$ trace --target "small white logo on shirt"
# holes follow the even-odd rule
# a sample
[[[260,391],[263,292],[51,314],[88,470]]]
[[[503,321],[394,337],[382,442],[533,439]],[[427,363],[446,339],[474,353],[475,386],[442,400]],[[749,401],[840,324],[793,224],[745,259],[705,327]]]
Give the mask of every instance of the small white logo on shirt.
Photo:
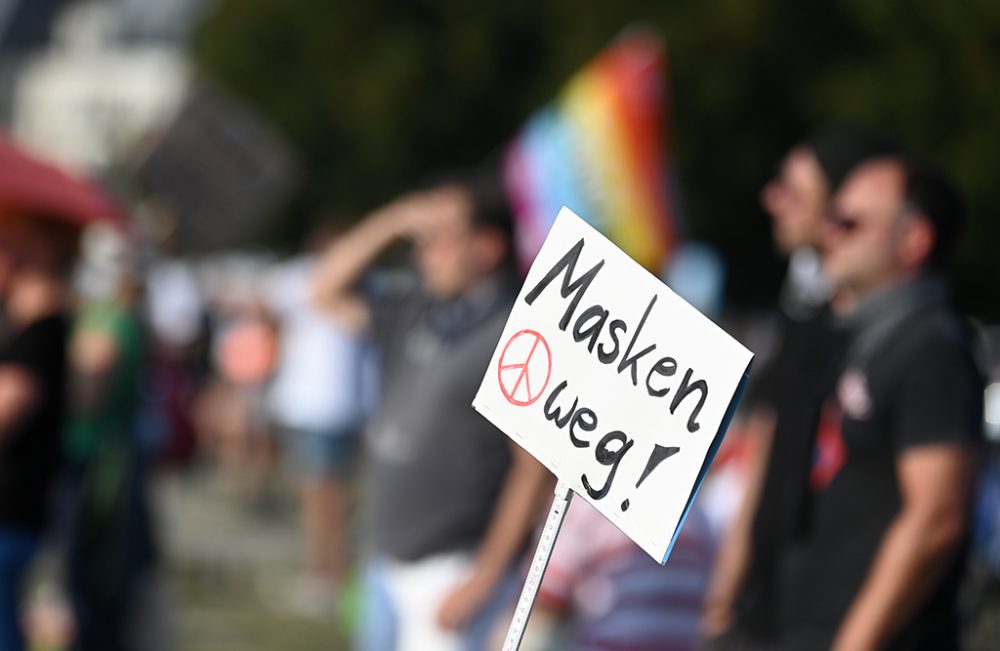
[[[374,456],[384,463],[394,465],[405,465],[413,460],[416,456],[416,448],[413,436],[409,436],[399,427],[387,417],[383,417],[375,422],[367,431],[370,448]]]
[[[849,418],[856,420],[861,420],[867,417],[871,409],[871,399],[866,375],[860,368],[849,368],[840,378],[837,389],[837,397],[844,415]]]

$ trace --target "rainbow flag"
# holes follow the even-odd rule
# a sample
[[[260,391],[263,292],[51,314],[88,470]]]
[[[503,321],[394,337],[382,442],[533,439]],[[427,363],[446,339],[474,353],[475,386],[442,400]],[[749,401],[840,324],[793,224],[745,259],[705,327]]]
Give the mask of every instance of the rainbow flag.
[[[642,265],[657,275],[678,238],[667,185],[668,170],[664,140],[665,69],[666,51],[662,38],[646,29],[625,32],[573,77],[553,103],[535,113],[505,150],[503,160],[504,184],[515,215],[518,256],[525,269],[535,257],[559,209],[565,204],[592,224]]]

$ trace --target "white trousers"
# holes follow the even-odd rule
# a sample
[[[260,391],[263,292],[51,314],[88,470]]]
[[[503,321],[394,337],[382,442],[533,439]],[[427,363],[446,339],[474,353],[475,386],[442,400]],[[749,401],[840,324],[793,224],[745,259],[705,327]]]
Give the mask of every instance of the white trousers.
[[[456,552],[434,556],[420,561],[406,563],[391,561],[386,563],[386,587],[396,608],[397,622],[397,651],[464,651],[467,639],[464,632],[441,628],[437,623],[438,612],[445,598],[469,577],[473,567],[473,555],[468,552]]]

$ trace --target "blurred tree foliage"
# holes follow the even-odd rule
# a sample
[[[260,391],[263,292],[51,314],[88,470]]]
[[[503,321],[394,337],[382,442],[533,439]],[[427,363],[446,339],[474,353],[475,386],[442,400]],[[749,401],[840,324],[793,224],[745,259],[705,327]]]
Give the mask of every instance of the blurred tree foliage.
[[[773,296],[782,264],[771,252],[767,223],[756,197],[785,149],[811,129],[829,120],[860,120],[884,127],[953,173],[970,198],[973,219],[961,247],[957,274],[960,302],[975,314],[997,319],[1000,272],[991,248],[1000,242],[1000,223],[990,212],[1000,201],[1000,155],[1000,4],[995,0],[813,0],[510,0],[479,3],[454,0],[337,1],[311,0],[221,0],[197,32],[193,50],[203,72],[258,105],[298,148],[309,173],[276,238],[291,238],[320,207],[334,206],[345,215],[355,215],[409,187],[434,170],[479,163],[495,154],[532,110],[549,101],[565,80],[627,25],[641,21],[661,29],[670,49],[671,136],[688,234],[718,245],[730,264],[729,296],[740,304],[764,304]]]

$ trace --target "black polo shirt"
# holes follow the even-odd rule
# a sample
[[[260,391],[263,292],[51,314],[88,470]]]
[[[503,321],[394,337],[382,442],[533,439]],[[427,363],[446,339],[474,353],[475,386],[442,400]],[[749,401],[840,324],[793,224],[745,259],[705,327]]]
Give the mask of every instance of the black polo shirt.
[[[0,344],[0,365],[12,365],[28,373],[39,386],[38,403],[0,439],[0,528],[17,528],[35,531],[42,529],[45,522],[49,488],[60,458],[59,444],[64,406],[66,375],[66,342],[68,334],[68,321],[63,315],[54,315],[40,319],[13,335],[9,341]]]
[[[800,533],[807,498],[806,485],[821,402],[834,385],[847,343],[844,332],[834,328],[828,309],[821,309],[803,319],[788,319],[783,329],[782,345],[769,370],[768,387],[760,396],[776,410],[777,419],[767,460],[767,470],[758,506],[754,516],[751,540],[751,561],[737,601],[738,630],[745,636],[760,643],[771,642],[779,635],[781,602],[781,575],[787,544]]]
[[[934,443],[974,448],[981,441],[983,382],[972,356],[968,329],[941,301],[927,304],[894,327],[862,360],[848,358],[834,390],[826,401],[819,439],[840,436],[821,456],[825,467],[813,476],[806,536],[789,561],[785,638],[789,649],[814,651],[828,648],[851,604],[861,588],[888,527],[902,506],[895,462],[906,450]],[[886,649],[893,651],[947,651],[958,647],[956,600],[965,557],[960,553],[923,605]]]

